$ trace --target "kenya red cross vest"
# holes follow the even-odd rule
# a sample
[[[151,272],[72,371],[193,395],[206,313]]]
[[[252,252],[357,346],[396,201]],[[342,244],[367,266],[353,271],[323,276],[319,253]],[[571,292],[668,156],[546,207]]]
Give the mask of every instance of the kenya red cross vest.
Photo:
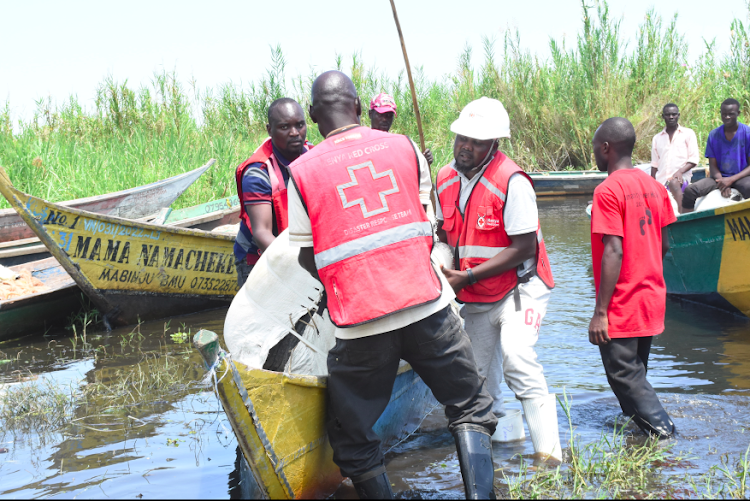
[[[247,227],[252,231],[249,217],[246,211],[243,195],[242,184],[242,179],[245,171],[252,163],[260,163],[265,164],[271,182],[273,211],[277,228],[279,234],[288,227],[288,209],[287,188],[283,180],[283,176],[280,166],[274,156],[271,138],[269,137],[256,149],[252,156],[237,167],[235,175],[238,196],[240,200],[240,217]],[[312,144],[306,142],[305,144],[308,149],[312,148]]]
[[[510,176],[516,173],[526,176],[533,185],[531,178],[502,152],[498,151],[475,186],[466,205],[464,214],[460,213],[459,202],[461,182],[457,172],[448,165],[440,170],[437,177],[436,189],[444,219],[442,228],[446,233],[449,245],[457,250],[458,264],[462,270],[473,268],[493,257],[510,245],[511,240],[504,227],[503,215]],[[495,302],[505,297],[518,283],[517,270],[514,268],[498,275],[483,279],[462,289],[457,295],[458,300],[465,302]],[[540,226],[538,225],[537,234],[536,273],[549,288],[554,288],[554,282]]]
[[[443,288],[430,261],[433,238],[432,228],[419,199],[419,164],[412,144],[406,137],[359,126],[329,137],[291,165],[291,175],[311,220],[316,267],[328,296],[328,307],[332,321],[339,327],[350,327],[379,319],[391,314],[438,300]]]

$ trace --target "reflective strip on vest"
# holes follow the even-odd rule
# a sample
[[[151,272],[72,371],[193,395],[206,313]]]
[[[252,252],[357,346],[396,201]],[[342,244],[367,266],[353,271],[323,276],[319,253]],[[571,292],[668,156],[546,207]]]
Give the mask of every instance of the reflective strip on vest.
[[[504,203],[506,200],[506,195],[500,190],[496,187],[486,178],[483,175],[480,179],[480,181],[485,187],[487,189],[502,200]]]
[[[459,246],[459,256],[461,259],[468,258],[475,258],[490,259],[494,257],[508,247],[500,247],[480,246],[471,245],[467,246]]]
[[[537,235],[537,240],[539,244],[541,244],[543,240],[542,230],[541,229],[541,225],[540,227],[538,222],[538,229],[536,233]]]
[[[456,176],[451,179],[447,181],[440,186],[439,186],[437,190],[437,194],[439,195],[447,188],[453,184],[460,181],[460,177]]]
[[[432,228],[431,224],[428,220],[427,222],[415,222],[399,226],[344,243],[316,254],[315,255],[315,262],[318,270],[354,256],[389,245],[410,239],[420,237],[432,237]]]

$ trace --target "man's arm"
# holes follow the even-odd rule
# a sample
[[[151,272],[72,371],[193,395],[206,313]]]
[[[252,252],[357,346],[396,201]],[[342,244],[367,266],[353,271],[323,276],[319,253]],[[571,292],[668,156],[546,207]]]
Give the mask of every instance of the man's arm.
[[[656,145],[656,135],[652,140],[651,164],[651,170],[650,170],[652,178],[655,178],[658,170],[659,160],[658,151]]]
[[[314,255],[314,251],[313,247],[302,247],[299,254],[298,261],[301,266],[313,276],[316,280],[320,281],[320,279],[317,268],[315,262]]]
[[[245,206],[250,222],[253,239],[263,253],[267,248],[276,238],[273,234],[273,212],[272,205],[267,203],[260,204],[246,204]]]
[[[516,268],[525,261],[535,257],[537,241],[535,232],[510,236],[512,244],[490,259],[472,269],[472,273],[477,281],[497,275]],[[456,293],[465,287],[469,285],[468,271],[449,270],[442,267],[442,271],[447,278]]]
[[[683,178],[681,177],[686,174],[698,164],[691,162],[687,162],[684,167],[679,170],[675,175],[675,177]]]
[[[594,313],[589,326],[589,340],[592,344],[599,345],[607,344],[610,340],[608,333],[608,319],[607,312],[620,274],[623,256],[622,243],[622,237],[611,235],[602,235],[604,248],[601,265],[600,283]]]
[[[670,243],[669,245],[667,226],[663,227],[661,231],[662,241],[662,258],[663,260],[670,248]]]
[[[680,174],[684,175],[698,164],[700,158],[698,149],[697,138],[694,132],[690,130],[688,135],[687,142],[687,151],[688,157],[685,166],[681,169]]]

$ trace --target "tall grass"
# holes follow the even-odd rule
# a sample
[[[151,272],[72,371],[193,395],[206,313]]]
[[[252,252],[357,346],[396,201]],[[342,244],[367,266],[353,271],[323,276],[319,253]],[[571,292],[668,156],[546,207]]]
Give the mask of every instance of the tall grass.
[[[638,136],[635,160],[649,161],[651,137],[662,127],[660,115],[663,104],[675,101],[682,109],[681,123],[694,129],[703,144],[709,131],[719,124],[719,103],[730,96],[742,102],[744,118],[750,103],[750,35],[744,21],[735,18],[727,27],[729,52],[718,55],[713,41],[707,41],[700,55],[688,61],[686,37],[678,31],[677,17],[665,21],[652,10],[647,12],[636,34],[628,38],[621,31],[620,19],[613,19],[604,0],[591,6],[581,1],[582,25],[574,41],[550,39],[550,58],[542,59],[523,47],[518,32],[507,32],[502,40],[483,39],[483,64],[472,66],[474,48],[467,46],[457,61],[456,70],[440,79],[428,79],[422,68],[415,68],[416,84],[426,139],[436,156],[435,169],[450,160],[452,140],[449,125],[468,102],[484,95],[502,100],[511,116],[512,138],[501,147],[525,169],[553,170],[591,168],[590,140],[597,126],[609,116],[625,116],[634,123]],[[108,77],[99,85],[93,110],[84,109],[74,96],[62,103],[39,100],[34,118],[15,124],[7,103],[0,111],[0,162],[20,189],[55,201],[108,192],[150,182],[200,166],[209,158],[217,158],[217,165],[180,199],[178,207],[198,203],[233,192],[233,170],[265,137],[266,108],[275,99],[289,94],[306,106],[314,74],[288,76],[281,46],[272,48],[272,65],[249,85],[228,83],[213,89],[198,89],[193,82],[185,87],[174,72],[155,74],[150,84],[137,89]],[[360,53],[347,62],[338,54],[331,65],[350,74],[366,106],[371,96],[383,90],[393,94],[400,110],[393,131],[418,137],[408,84],[403,72],[393,78],[364,63]],[[322,139],[313,125],[307,133],[313,143]]]

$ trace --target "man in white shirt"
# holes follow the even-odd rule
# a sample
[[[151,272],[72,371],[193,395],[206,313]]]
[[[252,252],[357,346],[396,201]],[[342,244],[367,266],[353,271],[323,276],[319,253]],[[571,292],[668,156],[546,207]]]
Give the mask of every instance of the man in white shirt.
[[[669,103],[663,107],[662,117],[665,123],[665,128],[659,133],[655,135],[652,141],[651,174],[658,182],[667,188],[675,199],[681,213],[683,194],[690,182],[692,177],[691,169],[695,167],[699,161],[699,153],[696,136],[693,130],[679,125],[680,112],[677,104]]]
[[[491,437],[497,423],[483,377],[479,376],[469,339],[449,304],[454,295],[445,277],[429,263],[429,249],[432,245],[432,228],[422,208],[429,203],[430,170],[424,157],[409,139],[359,126],[361,105],[352,81],[340,71],[328,71],[313,82],[310,116],[325,138],[305,161],[290,165],[293,184],[288,193],[290,245],[301,247],[299,263],[324,284],[337,342],[328,357],[328,437],[343,476],[350,477],[361,499],[392,498],[379,440],[372,428],[389,401],[400,359],[407,360],[443,405],[456,443],[467,499],[494,498]],[[422,298],[412,305],[392,307],[411,295]],[[424,256],[424,262],[402,257]],[[329,240],[337,238],[335,246],[326,246]],[[408,211],[392,209],[408,205]]]

